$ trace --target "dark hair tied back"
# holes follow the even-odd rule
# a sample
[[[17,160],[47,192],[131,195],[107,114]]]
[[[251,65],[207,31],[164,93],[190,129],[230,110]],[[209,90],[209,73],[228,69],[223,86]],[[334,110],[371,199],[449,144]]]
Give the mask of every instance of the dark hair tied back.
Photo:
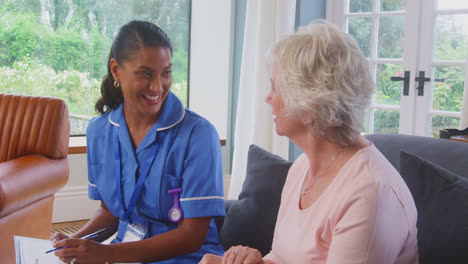
[[[173,50],[170,40],[164,31],[153,23],[134,20],[123,26],[122,26],[113,42],[109,57],[107,64],[107,74],[105,75],[101,85],[101,97],[96,101],[95,109],[98,113],[103,114],[112,110],[119,106],[123,101],[123,94],[120,86],[114,87],[114,83],[115,81],[112,75],[110,67],[110,62],[113,57],[119,64],[121,64],[128,60],[133,53],[144,47],[160,47],[169,48],[172,54]]]

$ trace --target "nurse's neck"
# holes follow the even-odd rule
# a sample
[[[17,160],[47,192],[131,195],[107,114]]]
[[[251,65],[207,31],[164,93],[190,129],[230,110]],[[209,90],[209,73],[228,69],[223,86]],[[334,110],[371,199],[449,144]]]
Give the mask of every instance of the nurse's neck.
[[[127,110],[124,106],[124,115],[127,125],[134,149],[136,149],[143,140],[149,131],[158,120],[160,115],[152,116],[146,116],[136,112],[131,109]]]

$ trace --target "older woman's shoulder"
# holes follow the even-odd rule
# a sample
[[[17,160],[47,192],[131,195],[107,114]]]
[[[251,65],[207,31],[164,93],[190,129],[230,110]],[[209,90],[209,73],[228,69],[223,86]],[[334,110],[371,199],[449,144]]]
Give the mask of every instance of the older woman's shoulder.
[[[291,166],[289,170],[288,175],[294,175],[301,174],[305,172],[309,169],[309,162],[307,157],[303,152],[302,154],[298,156]],[[288,178],[292,178],[290,177],[288,176]]]
[[[305,153],[303,153],[299,155],[294,161],[292,166],[304,166],[304,164],[308,165],[308,159]]]
[[[376,180],[383,183],[388,183],[388,181],[401,180],[401,177],[399,173],[393,166],[379,150],[372,144],[367,151],[367,165],[369,172],[374,175]]]
[[[397,196],[407,196],[409,192],[404,181],[397,170],[393,166],[377,148],[373,145],[365,148],[356,154],[347,166],[346,171],[348,184],[361,191],[366,189],[368,193],[380,193],[384,188],[392,191]]]

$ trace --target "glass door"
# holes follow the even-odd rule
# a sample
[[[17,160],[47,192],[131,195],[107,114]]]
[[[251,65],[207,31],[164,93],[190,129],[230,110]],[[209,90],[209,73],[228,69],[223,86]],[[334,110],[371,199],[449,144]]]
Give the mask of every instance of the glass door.
[[[420,44],[418,70],[426,72],[431,81],[427,83],[424,96],[417,98],[416,121],[416,135],[429,135],[437,137],[440,129],[449,128],[458,128],[463,103],[464,93],[467,89],[468,69],[468,1],[450,0],[432,0],[422,5],[421,14],[422,27],[421,34],[421,41],[424,45]]]
[[[458,127],[466,75],[466,67],[468,44],[468,35],[466,31],[468,20],[467,4],[460,1],[436,0],[423,1],[415,0],[328,0],[328,19],[355,37],[362,50],[369,60],[376,86],[376,90],[363,133],[394,133],[424,135],[437,135],[440,128]]]

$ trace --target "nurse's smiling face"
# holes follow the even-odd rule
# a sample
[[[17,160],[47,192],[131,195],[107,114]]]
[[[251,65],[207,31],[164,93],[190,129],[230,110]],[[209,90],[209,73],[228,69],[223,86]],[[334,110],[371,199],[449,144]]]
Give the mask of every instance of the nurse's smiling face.
[[[169,92],[172,82],[172,73],[171,52],[169,48],[163,47],[144,47],[133,52],[127,60],[120,64],[113,58],[110,62],[111,70],[114,78],[121,86],[124,99],[124,105],[125,113],[131,113],[138,117],[158,120],[164,102]]]

